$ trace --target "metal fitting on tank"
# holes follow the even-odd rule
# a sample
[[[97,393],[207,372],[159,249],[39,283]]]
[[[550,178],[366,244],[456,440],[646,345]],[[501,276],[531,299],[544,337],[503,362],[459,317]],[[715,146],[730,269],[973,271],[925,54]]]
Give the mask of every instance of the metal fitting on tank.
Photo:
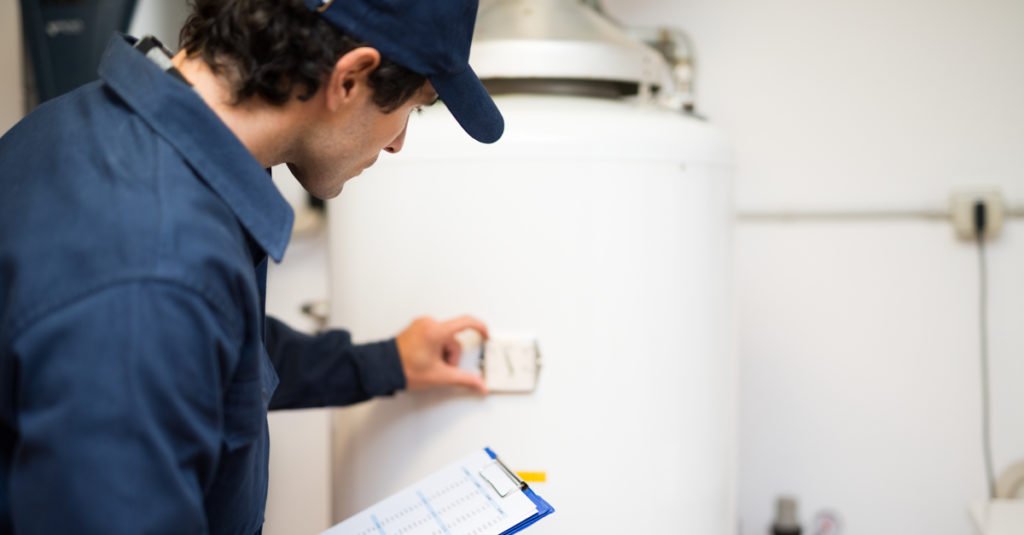
[[[776,501],[776,515],[772,527],[771,535],[800,535],[802,531],[798,519],[798,504],[795,498],[787,496],[781,496]]]

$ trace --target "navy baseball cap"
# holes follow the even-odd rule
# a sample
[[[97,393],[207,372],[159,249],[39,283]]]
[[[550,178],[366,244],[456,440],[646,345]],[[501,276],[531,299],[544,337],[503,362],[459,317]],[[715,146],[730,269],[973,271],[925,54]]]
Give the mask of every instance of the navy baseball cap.
[[[305,0],[310,8],[317,10],[325,20],[348,35],[378,49],[383,56],[419,74],[426,76],[455,119],[470,136],[483,143],[493,143],[501,137],[504,129],[504,120],[499,110],[468,62],[471,42],[478,9],[478,0]]]

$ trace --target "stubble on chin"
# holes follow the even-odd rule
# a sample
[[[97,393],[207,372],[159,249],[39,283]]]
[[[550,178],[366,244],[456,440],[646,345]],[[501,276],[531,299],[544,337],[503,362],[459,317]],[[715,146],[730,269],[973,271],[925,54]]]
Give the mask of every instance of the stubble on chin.
[[[341,180],[335,186],[335,178],[326,173],[308,172],[310,171],[306,168],[289,162],[288,167],[294,177],[309,194],[321,200],[328,200],[338,196],[341,192],[344,184],[348,179]]]
[[[323,184],[325,190],[314,195],[324,200],[332,199],[338,197],[343,191],[345,184],[355,176],[346,175],[341,178],[330,181]]]

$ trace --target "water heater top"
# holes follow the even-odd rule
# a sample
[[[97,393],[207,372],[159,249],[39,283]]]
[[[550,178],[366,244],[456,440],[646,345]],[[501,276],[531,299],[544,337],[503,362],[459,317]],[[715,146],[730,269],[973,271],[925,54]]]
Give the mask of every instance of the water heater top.
[[[601,14],[575,0],[483,0],[479,11],[470,62],[482,80],[569,80],[618,83],[639,86],[669,87],[673,82],[671,71],[664,58]]]

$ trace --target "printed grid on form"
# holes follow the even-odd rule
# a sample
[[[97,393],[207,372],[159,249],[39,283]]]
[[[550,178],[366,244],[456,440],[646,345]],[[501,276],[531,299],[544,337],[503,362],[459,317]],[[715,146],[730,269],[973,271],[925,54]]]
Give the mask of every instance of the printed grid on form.
[[[480,475],[480,471],[495,462],[483,450],[457,462],[329,529],[322,535],[497,535],[513,527],[537,512],[536,505],[520,491],[513,492],[502,498]]]

